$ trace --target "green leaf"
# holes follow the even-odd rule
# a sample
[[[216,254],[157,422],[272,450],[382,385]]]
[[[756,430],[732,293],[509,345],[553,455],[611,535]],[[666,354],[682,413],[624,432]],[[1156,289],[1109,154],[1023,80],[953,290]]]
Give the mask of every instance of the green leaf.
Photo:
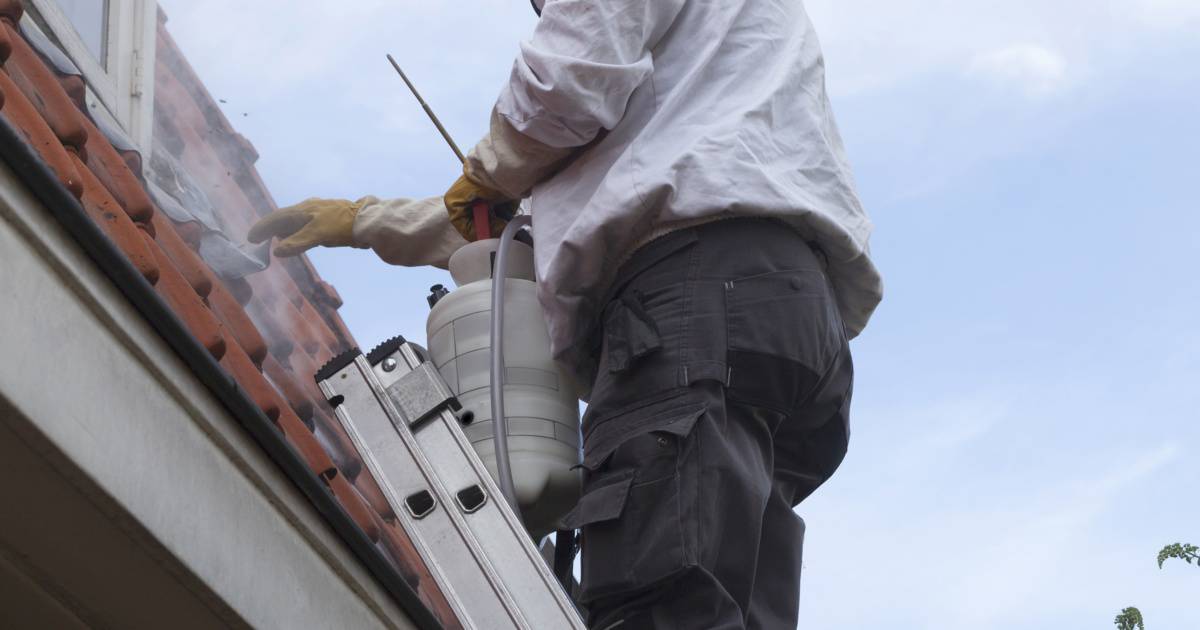
[[[1200,547],[1192,544],[1175,543],[1166,546],[1158,553],[1157,560],[1160,570],[1167,559],[1179,559],[1190,565],[1196,560],[1196,566],[1200,566]]]
[[[1141,611],[1134,607],[1127,607],[1115,618],[1114,623],[1119,630],[1145,630],[1144,622]]]

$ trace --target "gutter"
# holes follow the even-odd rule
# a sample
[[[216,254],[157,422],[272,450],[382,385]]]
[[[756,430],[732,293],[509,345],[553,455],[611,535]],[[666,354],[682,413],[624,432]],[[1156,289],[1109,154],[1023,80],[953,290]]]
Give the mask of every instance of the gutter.
[[[183,323],[121,252],[88,216],[79,202],[58,180],[20,133],[5,119],[0,118],[0,157],[24,182],[32,194],[58,221],[117,288],[228,411],[251,435],[260,446],[317,510],[338,536],[417,626],[423,630],[439,630],[443,628],[402,576],[377,550],[315,474],[310,471],[301,457],[278,432],[272,423],[188,330]]]

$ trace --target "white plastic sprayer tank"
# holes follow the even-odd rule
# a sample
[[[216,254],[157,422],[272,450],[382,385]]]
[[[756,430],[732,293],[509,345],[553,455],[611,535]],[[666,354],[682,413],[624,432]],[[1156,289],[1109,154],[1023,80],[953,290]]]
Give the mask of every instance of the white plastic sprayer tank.
[[[559,371],[550,354],[549,336],[536,295],[532,248],[522,242],[512,242],[505,284],[505,315],[503,336],[505,369],[504,402],[508,425],[510,459],[516,495],[527,527],[536,538],[553,531],[553,523],[571,509],[578,499],[580,482],[578,469],[580,446],[578,399],[571,380]],[[490,334],[493,267],[498,238],[471,243],[452,255],[448,269],[459,288],[436,302],[426,324],[430,357],[463,405],[464,432],[495,479],[497,475],[490,397]]]

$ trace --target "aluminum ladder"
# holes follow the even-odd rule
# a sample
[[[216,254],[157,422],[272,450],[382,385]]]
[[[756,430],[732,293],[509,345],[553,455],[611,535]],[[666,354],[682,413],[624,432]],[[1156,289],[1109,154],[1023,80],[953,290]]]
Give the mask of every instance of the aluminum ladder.
[[[399,337],[385,342],[365,356],[356,348],[331,360],[315,375],[319,386],[351,439],[462,625],[467,629],[587,630],[574,605],[548,567],[463,432],[455,413],[461,405],[423,350]]]

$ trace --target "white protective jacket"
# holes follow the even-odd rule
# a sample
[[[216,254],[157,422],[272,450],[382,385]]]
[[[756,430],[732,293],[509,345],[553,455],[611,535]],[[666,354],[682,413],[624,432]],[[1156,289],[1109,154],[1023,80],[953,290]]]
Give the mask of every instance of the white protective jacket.
[[[514,188],[530,185],[539,290],[556,357],[574,366],[601,298],[622,262],[647,240],[676,228],[732,216],[772,216],[784,219],[824,252],[846,326],[852,337],[863,329],[882,296],[881,279],[869,257],[868,239],[873,227],[862,208],[825,89],[824,64],[819,42],[800,0],[548,0],[530,42],[522,42],[513,72],[494,109],[492,132],[472,154],[468,168],[495,175],[489,183],[504,184],[505,146],[497,151],[497,129],[509,128],[545,147],[541,154],[570,154],[571,158],[550,167],[541,159],[542,172]],[[413,251],[413,240],[402,237],[414,228],[429,231],[436,222],[453,232],[444,218],[430,217],[407,224],[436,209],[437,203],[400,201],[367,204],[355,226],[356,237],[387,260],[403,264],[443,264],[459,238],[431,239],[428,251]]]

